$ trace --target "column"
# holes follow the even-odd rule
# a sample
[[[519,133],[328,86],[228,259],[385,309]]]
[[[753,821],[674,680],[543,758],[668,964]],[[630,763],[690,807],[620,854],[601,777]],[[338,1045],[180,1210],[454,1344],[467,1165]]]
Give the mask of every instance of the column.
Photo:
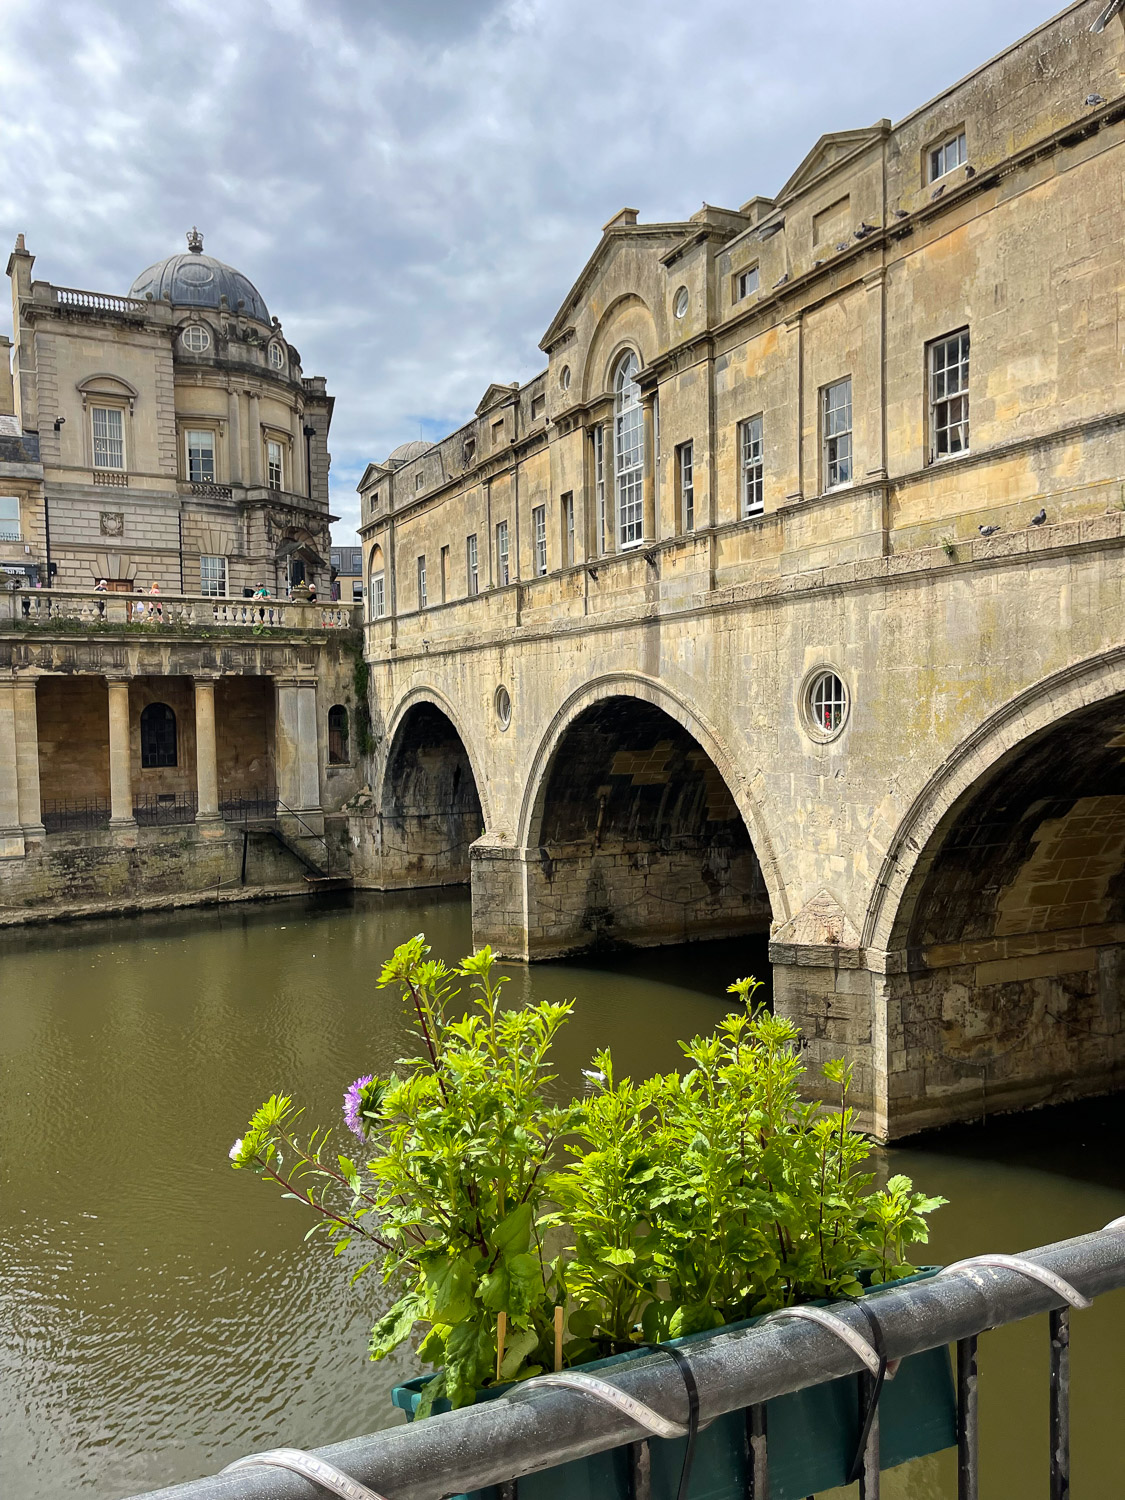
[[[239,391],[231,389],[228,393],[228,458],[229,480],[230,484],[240,484],[242,480],[242,430]]]
[[[128,679],[108,679],[109,740],[109,759],[111,806],[110,827],[130,829],[135,827],[132,802],[129,685]]]
[[[655,391],[644,394],[642,398],[644,454],[645,459],[643,471],[643,517],[642,536],[645,543],[656,540],[656,467],[657,459],[655,435]]]
[[[277,683],[276,756],[278,795],[285,807],[279,809],[283,818],[287,809],[296,812],[320,811],[320,787],[316,681],[279,679]]]
[[[15,689],[11,680],[0,684],[0,859],[19,858],[25,854],[24,834],[21,828],[17,770],[17,743]]]
[[[38,840],[47,836],[42,820],[40,788],[35,676],[16,679],[14,686],[15,708],[16,762],[18,788],[19,820],[24,830],[25,837]]]
[[[296,494],[305,495],[309,494],[309,477],[307,471],[307,446],[303,431],[304,422],[300,413],[294,409],[291,415],[291,471],[289,488]]]
[[[219,821],[215,704],[215,685],[212,679],[194,678],[194,689],[196,740],[197,822]]]
[[[262,437],[260,415],[260,402],[257,394],[251,393],[249,397],[248,447],[249,463],[249,483],[253,486],[262,485]]]

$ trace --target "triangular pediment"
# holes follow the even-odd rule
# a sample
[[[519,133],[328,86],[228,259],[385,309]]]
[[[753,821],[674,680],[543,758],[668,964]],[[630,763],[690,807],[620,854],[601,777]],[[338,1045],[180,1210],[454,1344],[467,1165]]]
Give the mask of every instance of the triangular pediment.
[[[369,463],[357,487],[357,491],[362,492],[372,484],[377,482],[390,472],[385,466],[377,463]]]
[[[834,132],[822,135],[778,194],[776,202],[780,205],[816,183],[871,144],[886,135],[890,121],[862,129]]]
[[[823,888],[789,921],[773,935],[773,942],[806,946],[838,946],[842,948],[858,948],[860,941],[859,934],[833,893]]]
[[[618,215],[606,225],[599,242],[568,293],[539,346],[546,353],[572,330],[575,311],[584,293],[605,261],[615,254],[621,242],[627,239],[634,243],[640,240],[651,241],[656,254],[661,255],[693,233],[698,232],[699,225],[688,222],[638,224],[625,221]]]
[[[512,399],[513,393],[513,386],[491,383],[475,409],[475,415],[480,416],[503,401]]]

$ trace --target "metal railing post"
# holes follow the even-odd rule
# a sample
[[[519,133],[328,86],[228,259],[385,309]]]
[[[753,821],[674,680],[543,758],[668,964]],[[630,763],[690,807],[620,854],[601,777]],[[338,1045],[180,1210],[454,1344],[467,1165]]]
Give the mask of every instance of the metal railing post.
[[[1069,1381],[1069,1307],[1049,1311],[1050,1346],[1050,1414],[1049,1423],[1050,1445],[1050,1500],[1069,1500],[1070,1492]]]
[[[957,1436],[958,1458],[958,1500],[978,1500],[979,1490],[978,1461],[978,1395],[977,1336],[973,1335],[957,1341]]]

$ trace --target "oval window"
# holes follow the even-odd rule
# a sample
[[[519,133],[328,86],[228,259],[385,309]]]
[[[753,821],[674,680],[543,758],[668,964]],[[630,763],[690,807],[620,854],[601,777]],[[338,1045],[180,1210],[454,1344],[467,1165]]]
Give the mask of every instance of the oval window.
[[[569,389],[571,382],[571,371],[569,365],[565,365],[560,374],[560,383],[561,389],[565,391]]]
[[[678,319],[684,318],[689,308],[689,294],[688,290],[685,286],[681,286],[675,294],[673,308],[675,317]]]
[[[495,698],[495,710],[501,729],[505,729],[510,725],[512,714],[512,705],[510,695],[506,687],[502,685],[496,689]]]
[[[804,696],[804,714],[807,729],[814,738],[825,740],[833,738],[841,731],[847,718],[849,706],[847,690],[841,678],[832,670],[822,669],[815,672],[808,681]]]
[[[202,325],[194,324],[185,328],[181,336],[183,346],[191,352],[199,353],[208,350],[211,341],[209,333]]]

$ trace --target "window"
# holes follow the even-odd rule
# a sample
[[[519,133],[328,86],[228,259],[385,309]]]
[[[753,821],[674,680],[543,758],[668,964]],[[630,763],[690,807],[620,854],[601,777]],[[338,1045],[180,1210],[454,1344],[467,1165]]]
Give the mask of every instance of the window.
[[[424,610],[427,606],[427,592],[426,559],[424,554],[417,557],[417,590],[418,608]]]
[[[678,446],[676,450],[676,481],[677,485],[680,522],[682,530],[686,533],[694,530],[694,481],[693,442],[689,441]]]
[[[226,556],[202,555],[200,561],[201,594],[206,597],[227,597],[227,560]]]
[[[763,418],[759,415],[739,423],[740,501],[742,518],[762,514],[764,504],[763,489]]]
[[[147,705],[140,714],[140,738],[141,766],[145,769],[177,766],[177,729],[175,713],[166,703],[155,702]]]
[[[15,496],[0,496],[0,541],[9,542],[16,542],[21,540],[20,518],[20,505],[19,498]]]
[[[463,451],[465,466],[471,465],[475,461],[476,445],[475,437],[469,437],[465,439]]]
[[[852,216],[850,206],[850,198],[847,195],[814,214],[812,223],[814,247],[835,243],[837,248],[846,247],[851,231]]]
[[[573,566],[575,562],[575,521],[573,492],[565,492],[561,498],[562,532],[562,549],[563,565],[567,567]]]
[[[185,328],[181,336],[181,342],[188,351],[195,353],[205,352],[209,348],[211,340],[209,332],[202,325],[192,324]]]
[[[679,320],[684,318],[688,311],[690,303],[690,295],[686,286],[681,286],[674,295],[673,310],[675,318]]]
[[[370,581],[370,594],[369,605],[371,618],[376,619],[384,617],[385,613],[385,573],[381,571],[372,575]]]
[[[346,707],[342,705],[335,705],[329,709],[327,722],[328,728],[328,764],[333,765],[347,764],[350,760],[348,715]]]
[[[847,716],[848,706],[847,692],[842,681],[836,673],[829,670],[823,670],[814,674],[807,686],[804,705],[807,726],[817,740],[831,738],[841,729]]]
[[[209,430],[188,430],[185,435],[188,477],[191,482],[204,483],[213,483],[215,479],[215,433]]]
[[[414,482],[415,492],[419,491],[423,488],[424,482],[424,472],[420,470],[415,475]]]
[[[363,591],[362,580],[357,578],[352,578],[352,602],[362,604],[363,600]]]
[[[499,586],[507,585],[510,581],[509,564],[509,534],[508,521],[497,522],[496,531],[497,576]]]
[[[597,527],[596,550],[600,555],[608,551],[609,538],[608,533],[607,500],[604,446],[604,426],[594,426],[592,437],[594,458],[594,470],[596,501],[596,521]]]
[[[284,487],[283,455],[282,443],[270,439],[267,443],[267,481],[269,488],[281,491]]]
[[[934,181],[967,162],[966,135],[964,131],[960,131],[929,151],[929,180]]]
[[[759,268],[755,265],[736,274],[734,278],[734,290],[733,301],[738,302],[746,298],[758,290],[759,284]]]
[[[278,342],[275,341],[270,343],[268,350],[268,360],[271,367],[276,370],[280,370],[284,368],[286,361],[284,347]]]
[[[828,490],[852,481],[852,402],[851,381],[849,377],[822,389],[822,445],[823,489]]]
[[[92,407],[93,456],[94,467],[100,469],[123,470],[125,466],[124,459],[124,414],[121,408]]]
[[[466,539],[466,559],[468,592],[471,597],[479,594],[479,570],[478,543],[476,534],[470,534]]]
[[[448,600],[449,586],[450,549],[447,544],[440,549],[439,559],[441,602],[444,603]]]
[[[535,420],[544,415],[546,402],[544,395],[533,397],[531,407],[531,419]]]
[[[497,445],[503,443],[505,434],[504,431],[504,422],[502,418],[493,423],[491,428],[493,445]]]
[[[936,460],[967,451],[969,447],[969,330],[964,329],[929,346],[930,418],[931,459]]]
[[[630,353],[623,358],[617,368],[615,379],[615,470],[619,544],[624,548],[642,541],[643,529],[643,491],[644,429],[639,387],[634,378],[640,367],[636,356]]]
[[[564,365],[560,374],[560,386],[563,391],[569,390],[572,376],[570,366]]]
[[[540,576],[547,574],[546,505],[541,505],[533,508],[532,513],[532,519],[534,554],[535,575]]]
[[[501,729],[506,730],[511,723],[512,711],[512,705],[509,692],[505,686],[499,685],[496,690],[494,697],[495,712]]]

